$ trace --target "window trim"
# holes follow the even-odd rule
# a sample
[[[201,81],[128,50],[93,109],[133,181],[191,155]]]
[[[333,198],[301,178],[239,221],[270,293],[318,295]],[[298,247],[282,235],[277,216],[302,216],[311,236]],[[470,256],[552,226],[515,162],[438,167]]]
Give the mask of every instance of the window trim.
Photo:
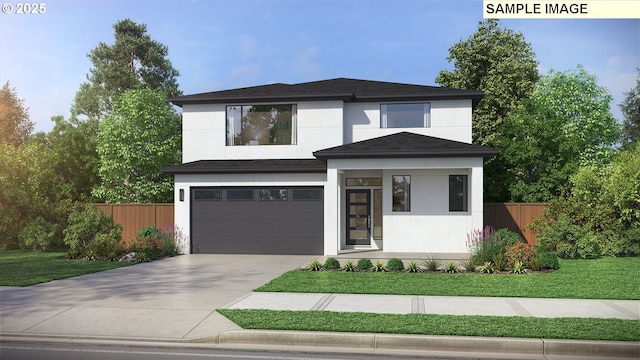
[[[380,128],[431,128],[431,115],[430,117],[431,103],[429,102],[403,102],[399,103],[380,103]],[[389,126],[388,121],[388,106],[399,105],[420,105],[421,103],[423,106],[423,122],[422,126],[401,127]]]
[[[228,201],[255,201],[255,189],[253,188],[233,188],[231,189],[225,189],[225,200]],[[251,198],[229,198],[229,192],[232,191],[251,191]]]

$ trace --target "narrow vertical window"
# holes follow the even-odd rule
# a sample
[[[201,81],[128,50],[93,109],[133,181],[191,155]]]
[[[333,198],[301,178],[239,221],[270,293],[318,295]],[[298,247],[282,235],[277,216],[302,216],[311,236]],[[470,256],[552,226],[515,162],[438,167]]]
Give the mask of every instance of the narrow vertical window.
[[[449,211],[454,212],[464,212],[468,211],[468,175],[449,175]]]
[[[392,178],[392,211],[400,211],[407,212],[411,210],[410,186],[411,180],[411,176],[405,175],[393,175]]]

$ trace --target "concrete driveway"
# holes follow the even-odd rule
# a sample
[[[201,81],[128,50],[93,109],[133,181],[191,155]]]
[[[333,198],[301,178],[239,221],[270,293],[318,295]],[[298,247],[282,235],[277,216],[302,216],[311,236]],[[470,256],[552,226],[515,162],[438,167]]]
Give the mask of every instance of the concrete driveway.
[[[208,337],[223,331],[239,329],[236,325],[214,311],[247,294],[282,273],[308,264],[316,256],[240,255],[185,255],[181,256],[23,288],[3,288],[0,292],[0,335],[17,334],[31,336],[58,336],[86,338],[95,337],[182,340]]]

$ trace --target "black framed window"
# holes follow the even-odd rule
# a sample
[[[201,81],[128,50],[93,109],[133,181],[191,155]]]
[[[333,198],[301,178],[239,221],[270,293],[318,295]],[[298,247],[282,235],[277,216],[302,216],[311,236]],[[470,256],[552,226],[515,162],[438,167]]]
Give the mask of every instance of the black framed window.
[[[381,128],[405,128],[426,127],[430,127],[430,103],[397,103],[393,104],[380,104],[380,124]]]
[[[226,142],[226,146],[249,145],[292,145],[296,144],[296,120],[297,106],[293,104],[275,104],[273,105],[235,105],[226,107],[226,133],[227,137]]]
[[[468,211],[468,175],[449,175],[449,211],[454,212],[464,212]]]
[[[411,211],[411,176],[405,175],[393,175],[392,178],[392,210],[399,212],[406,212]]]

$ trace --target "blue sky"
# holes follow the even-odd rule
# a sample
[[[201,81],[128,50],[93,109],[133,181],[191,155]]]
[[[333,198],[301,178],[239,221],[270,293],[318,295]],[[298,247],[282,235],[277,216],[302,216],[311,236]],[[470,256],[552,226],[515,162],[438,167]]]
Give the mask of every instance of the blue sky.
[[[86,55],[100,42],[114,43],[113,24],[127,17],[138,23],[145,23],[152,38],[168,46],[170,59],[181,75],[178,79],[181,90],[186,94],[278,82],[292,83],[342,77],[433,85],[439,70],[454,68],[446,59],[451,45],[473,34],[482,18],[482,0],[358,0],[233,0],[109,0],[97,1],[75,0],[43,0],[47,11],[43,14],[0,14],[0,81],[4,84],[8,79],[28,108],[36,131],[49,131],[54,124],[49,119],[55,115],[68,116],[73,97],[92,66]],[[611,111],[617,119],[623,119],[618,107],[625,93],[634,86],[640,59],[640,20],[526,20],[501,20],[504,26],[523,33],[535,52],[542,74],[551,69],[562,71],[573,69],[579,64],[598,77],[599,84],[608,88],[615,98]]]

